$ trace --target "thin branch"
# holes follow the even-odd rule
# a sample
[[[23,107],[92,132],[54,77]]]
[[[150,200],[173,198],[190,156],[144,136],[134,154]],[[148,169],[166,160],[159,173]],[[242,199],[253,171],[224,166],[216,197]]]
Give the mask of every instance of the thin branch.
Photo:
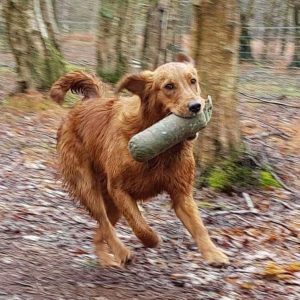
[[[272,175],[281,185],[284,189],[292,193],[298,193],[295,190],[287,186],[281,179],[273,170],[269,169],[269,171]]]
[[[265,165],[267,169],[272,175],[281,185],[284,189],[292,193],[297,194],[297,191],[287,186],[281,179],[273,170],[273,169],[270,165],[268,158],[264,152],[262,150],[262,155],[263,159],[266,163]]]
[[[271,198],[271,200],[279,203],[285,207],[289,209],[293,210],[296,208],[294,208],[284,201],[276,198]]]
[[[220,215],[235,214],[239,215],[250,214],[258,215],[258,211],[257,210],[253,211],[249,210],[232,210],[228,211],[221,211],[212,213],[208,213],[208,215],[212,216],[216,215]]]
[[[286,134],[279,131],[277,132],[263,132],[261,133],[248,136],[246,137],[249,139],[254,140],[252,139],[257,139],[264,138],[272,136],[279,136],[283,138],[284,139],[288,139],[287,135]]]
[[[270,100],[263,99],[250,95],[246,94],[242,92],[240,92],[238,93],[244,96],[252,99],[259,100],[261,102],[270,104],[279,105],[292,108],[300,109],[300,106],[288,104],[282,102]],[[255,103],[254,101],[253,103]]]
[[[250,116],[246,114],[243,113],[245,112],[240,112],[241,115],[247,119],[253,120],[254,119],[259,122],[267,126],[276,130],[287,137],[290,137],[290,134],[288,134],[281,129],[278,128],[272,125],[271,124],[261,120],[258,118],[253,117],[255,116]]]
[[[293,236],[298,237],[299,232],[295,230],[290,228],[290,227],[283,223],[279,221],[277,221],[273,219],[267,219],[266,221],[279,225],[283,227],[291,232]]]

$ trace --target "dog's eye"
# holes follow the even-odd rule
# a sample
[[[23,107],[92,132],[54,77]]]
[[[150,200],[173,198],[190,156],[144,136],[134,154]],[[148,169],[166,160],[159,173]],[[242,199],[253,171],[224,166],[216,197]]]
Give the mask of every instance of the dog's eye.
[[[169,83],[167,84],[163,87],[169,90],[173,90],[175,87],[176,86],[172,83]]]
[[[194,78],[193,78],[190,80],[191,84],[196,84],[197,80]]]

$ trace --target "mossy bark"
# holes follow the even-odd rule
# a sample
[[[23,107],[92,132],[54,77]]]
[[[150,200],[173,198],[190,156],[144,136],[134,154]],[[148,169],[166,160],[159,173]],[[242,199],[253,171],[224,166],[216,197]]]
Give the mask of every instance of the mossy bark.
[[[295,35],[295,50],[294,57],[293,61],[292,66],[296,67],[300,67],[300,3],[294,6],[294,17]]]
[[[182,39],[182,32],[184,25],[184,20],[182,16],[183,12],[183,6],[182,1],[159,0],[151,1],[151,5],[148,10],[146,18],[146,24],[144,34],[144,42],[142,52],[142,64],[145,69],[154,69],[158,66],[167,62],[174,60],[177,52],[181,51]]]
[[[134,33],[137,14],[136,13],[139,2],[132,0],[126,0],[122,1],[118,0],[102,0],[99,11],[99,18],[97,38],[97,73],[104,80],[110,82],[115,82],[125,73],[129,71],[131,62],[135,55],[135,46],[136,42]]]
[[[239,51],[240,23],[237,0],[220,1],[202,0],[200,5],[195,5],[194,47],[194,55],[203,93],[211,95],[213,100],[214,112],[211,120],[206,129],[200,132],[199,137],[195,143],[195,156],[197,163],[203,170],[213,164],[216,160],[230,155],[230,153],[239,149],[241,144],[239,120],[237,109],[237,98],[236,100]]]
[[[6,0],[4,7],[4,16],[6,23],[9,43],[15,58],[17,66],[18,80],[18,91],[23,92],[29,89],[36,89],[40,90],[49,88],[54,81],[64,73],[65,67],[62,54],[50,37],[42,14],[39,0]]]
[[[249,33],[248,27],[250,18],[252,17],[254,8],[255,0],[249,0],[245,8],[243,10],[241,7],[241,25],[240,46],[240,58],[243,59],[252,59],[250,43],[251,37]]]

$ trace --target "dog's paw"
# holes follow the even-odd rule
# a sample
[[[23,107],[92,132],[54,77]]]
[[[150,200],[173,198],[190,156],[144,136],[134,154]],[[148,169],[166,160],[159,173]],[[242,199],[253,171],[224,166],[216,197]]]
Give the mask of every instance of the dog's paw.
[[[99,262],[100,266],[104,268],[117,267],[121,267],[120,263],[116,262],[113,258],[107,259],[99,258]]]
[[[210,265],[218,267],[226,265],[230,264],[229,263],[229,259],[222,251],[222,250],[216,247],[215,249],[206,251],[203,255],[205,262]]]
[[[129,263],[133,260],[134,256],[132,252],[128,249],[125,247],[123,247],[119,249],[118,250],[115,254],[114,252],[115,258],[119,263],[120,265],[121,266],[125,265]]]

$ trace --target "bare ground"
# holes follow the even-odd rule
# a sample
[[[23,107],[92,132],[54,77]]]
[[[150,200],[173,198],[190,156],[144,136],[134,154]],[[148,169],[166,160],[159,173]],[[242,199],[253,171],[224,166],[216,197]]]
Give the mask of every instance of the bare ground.
[[[92,237],[95,224],[83,210],[71,201],[56,178],[55,136],[58,125],[67,111],[47,103],[39,109],[24,106],[17,108],[2,101],[0,121],[0,299],[224,299],[284,299],[295,300],[300,298],[300,212],[299,192],[300,164],[299,152],[300,138],[299,109],[276,105],[247,102],[255,100],[241,95],[239,109],[242,121],[242,128],[249,148],[263,160],[267,160],[274,166],[274,171],[287,185],[286,189],[253,190],[248,192],[257,211],[253,214],[241,194],[226,195],[209,189],[194,192],[199,208],[213,238],[229,255],[232,263],[228,268],[216,269],[204,264],[191,239],[170,208],[167,195],[161,195],[156,200],[142,205],[143,211],[149,222],[162,236],[163,242],[158,249],[147,249],[142,246],[123,221],[118,225],[118,235],[136,253],[135,262],[123,269],[100,269],[93,252]],[[300,103],[297,93],[297,73],[279,75],[289,78],[284,81],[275,82],[273,77],[257,72],[257,68],[245,66],[240,89],[247,94],[295,105]],[[1,81],[0,100],[13,86],[13,80],[0,72],[1,79],[8,79],[8,85]],[[285,83],[285,89],[277,89]]]

